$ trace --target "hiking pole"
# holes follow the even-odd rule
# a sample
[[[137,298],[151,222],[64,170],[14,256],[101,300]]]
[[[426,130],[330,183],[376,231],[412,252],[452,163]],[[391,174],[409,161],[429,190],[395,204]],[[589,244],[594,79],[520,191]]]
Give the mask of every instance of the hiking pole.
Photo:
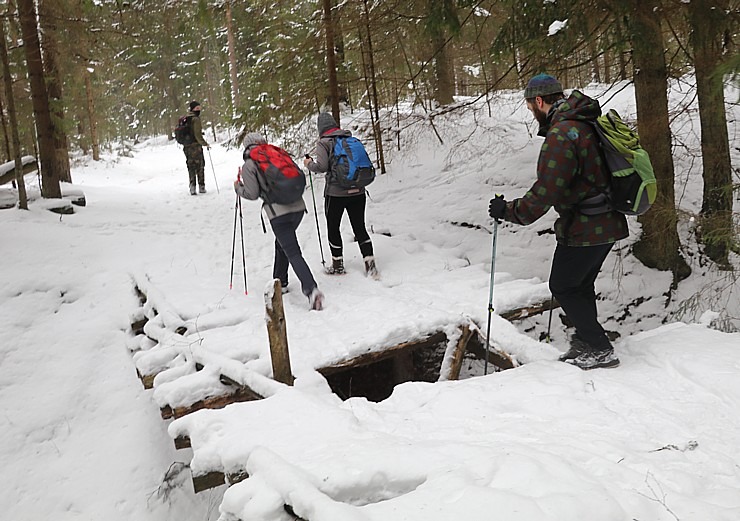
[[[314,190],[313,179],[310,169],[307,169],[310,182],[313,204],[319,244],[321,257],[322,266],[325,268],[326,266],[320,233],[319,223]],[[307,153],[304,157],[310,159],[310,157]]]
[[[237,200],[239,216],[241,243],[242,256],[243,272],[244,281],[245,295],[248,295],[247,280],[246,264],[245,257],[244,240],[243,225],[243,217],[242,212],[241,197],[240,198],[237,193]]]
[[[554,296],[551,296],[548,323],[547,331],[545,339],[547,343],[551,343],[551,339],[550,335],[551,331],[551,325],[553,312],[554,302]]]
[[[217,193],[221,193],[220,192],[217,181],[215,170],[212,159],[210,151],[210,147],[207,147],[207,151],[209,156],[209,160],[212,167],[213,177],[214,175],[214,181],[217,191]]]
[[[235,249],[236,234],[237,226],[237,219],[239,204],[239,196],[240,195],[236,194],[236,198],[234,212],[234,218],[233,233],[232,242],[231,259],[230,280],[229,289],[231,290],[233,287],[234,263]]]
[[[484,347],[485,351],[484,375],[487,375],[489,354],[491,317],[494,310],[493,305],[494,279],[496,254],[497,233],[499,221],[498,219],[494,219],[494,227],[492,243],[492,253],[490,277],[489,291],[488,312],[486,335],[486,342]]]

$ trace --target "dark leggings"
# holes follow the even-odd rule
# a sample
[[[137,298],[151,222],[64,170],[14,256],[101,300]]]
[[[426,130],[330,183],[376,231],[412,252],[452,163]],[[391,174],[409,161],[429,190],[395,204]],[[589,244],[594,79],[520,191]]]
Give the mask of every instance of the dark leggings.
[[[302,254],[296,235],[296,231],[305,213],[300,211],[279,216],[270,221],[275,237],[275,259],[273,269],[273,277],[281,280],[282,285],[287,285],[288,279],[288,266],[290,265],[301,282],[303,295],[309,296],[317,284]]]
[[[613,244],[577,247],[558,244],[553,257],[549,285],[552,294],[558,302],[569,320],[575,327],[577,336],[596,350],[610,349],[611,344],[602,327],[598,321],[595,290],[594,286],[596,278]]]
[[[373,248],[371,240],[365,226],[365,215],[366,195],[362,194],[347,197],[325,196],[325,213],[327,221],[328,237],[332,257],[343,257],[343,245],[340,230],[340,226],[343,214],[346,209],[355,238],[359,244],[360,250],[363,257],[373,256]]]

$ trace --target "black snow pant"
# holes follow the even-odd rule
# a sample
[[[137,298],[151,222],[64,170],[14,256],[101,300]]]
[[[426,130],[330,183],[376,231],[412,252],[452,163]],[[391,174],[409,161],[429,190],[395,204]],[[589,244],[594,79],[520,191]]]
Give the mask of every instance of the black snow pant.
[[[594,285],[598,274],[613,244],[608,244],[592,246],[568,246],[558,243],[553,258],[549,282],[549,288],[569,320],[574,325],[577,337],[598,351],[608,349],[612,347],[610,342],[603,328],[598,322],[595,290]]]
[[[355,238],[359,244],[360,250],[363,257],[373,256],[373,246],[365,225],[366,193],[345,197],[325,196],[325,213],[327,221],[328,237],[332,257],[343,257],[343,245],[340,230],[340,226],[343,214],[346,209]]]

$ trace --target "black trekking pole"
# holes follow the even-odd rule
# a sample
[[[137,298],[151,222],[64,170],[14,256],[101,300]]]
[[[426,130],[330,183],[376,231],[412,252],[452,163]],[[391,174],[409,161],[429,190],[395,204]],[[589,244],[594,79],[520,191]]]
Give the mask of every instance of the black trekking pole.
[[[237,200],[239,216],[241,243],[242,256],[243,272],[244,281],[245,295],[248,295],[247,278],[247,273],[245,257],[244,239],[243,226],[243,217],[242,212],[241,197],[240,198],[237,193]]]
[[[494,227],[492,243],[492,253],[490,277],[489,291],[488,312],[486,335],[486,342],[484,348],[485,359],[484,366],[484,375],[487,375],[488,367],[489,350],[490,342],[490,337],[491,317],[494,310],[493,305],[494,279],[496,254],[497,232],[499,223],[498,219],[494,219]]]
[[[210,151],[210,147],[207,147],[207,151],[209,156],[209,160],[212,167],[212,170],[214,178],[214,182],[218,193],[220,194],[220,191],[218,185],[214,166],[212,160],[211,154]]]
[[[553,312],[554,302],[554,296],[551,296],[549,310],[548,324],[547,331],[545,339],[547,343],[551,343],[551,335],[550,337],[551,329],[551,325]]]
[[[319,244],[321,257],[321,262],[324,269],[326,268],[325,257],[324,259],[323,249],[320,232],[319,222],[314,190],[313,179],[310,169],[307,169],[310,182],[312,197],[313,204]],[[305,157],[309,159],[311,158],[307,153]]]
[[[234,263],[235,249],[236,234],[237,226],[237,219],[239,207],[239,195],[237,193],[236,197],[234,213],[234,220],[232,242],[231,258],[230,279],[229,289],[231,290],[233,287]]]

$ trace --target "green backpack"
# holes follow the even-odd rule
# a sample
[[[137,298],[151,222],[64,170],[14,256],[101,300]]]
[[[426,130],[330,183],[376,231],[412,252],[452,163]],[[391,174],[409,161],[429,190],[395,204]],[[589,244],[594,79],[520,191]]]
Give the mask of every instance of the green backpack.
[[[614,210],[627,215],[641,215],[649,209],[656,199],[657,187],[655,175],[648,153],[640,146],[639,137],[621,118],[613,108],[606,114],[599,117],[592,123],[598,136],[603,159],[610,174],[610,183],[606,191],[587,181],[601,192],[600,196],[591,197],[578,205],[582,214],[593,215]]]

